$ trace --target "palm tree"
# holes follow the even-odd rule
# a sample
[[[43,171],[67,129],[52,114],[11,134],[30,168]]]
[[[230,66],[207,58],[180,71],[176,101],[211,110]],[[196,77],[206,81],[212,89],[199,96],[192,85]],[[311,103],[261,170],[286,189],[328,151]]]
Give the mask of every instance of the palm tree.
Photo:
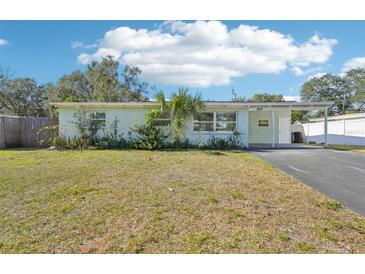
[[[156,100],[161,103],[161,107],[162,111],[169,114],[171,118],[172,126],[174,130],[175,136],[175,142],[180,143],[185,131],[185,122],[187,118],[193,115],[199,111],[205,108],[205,106],[203,102],[200,94],[196,94],[193,96],[189,94],[188,89],[181,87],[177,93],[173,93],[170,101],[166,101],[165,98],[164,93],[161,91],[156,94]]]

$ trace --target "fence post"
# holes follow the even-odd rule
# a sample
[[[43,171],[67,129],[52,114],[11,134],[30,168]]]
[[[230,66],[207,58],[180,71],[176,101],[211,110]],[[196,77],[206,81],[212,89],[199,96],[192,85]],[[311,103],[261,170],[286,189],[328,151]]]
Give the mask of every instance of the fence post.
[[[0,117],[0,149],[4,149],[5,147],[5,119],[4,117]]]

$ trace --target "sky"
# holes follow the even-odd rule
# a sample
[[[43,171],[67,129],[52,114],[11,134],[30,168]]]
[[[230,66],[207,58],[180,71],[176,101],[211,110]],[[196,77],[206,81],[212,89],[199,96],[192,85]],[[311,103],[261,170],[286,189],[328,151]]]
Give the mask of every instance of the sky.
[[[156,88],[165,91],[167,97],[181,86],[187,87],[193,92],[200,92],[204,100],[230,100],[232,87],[239,96],[248,98],[258,92],[264,92],[285,95],[287,99],[297,99],[302,84],[309,79],[328,72],[338,74],[354,67],[365,67],[365,21],[243,21],[0,21],[0,68],[9,69],[15,77],[31,77],[40,83],[54,82],[62,76],[76,70],[85,70],[89,61],[100,60],[103,56],[111,55],[123,64],[135,65],[142,68],[142,78]]]

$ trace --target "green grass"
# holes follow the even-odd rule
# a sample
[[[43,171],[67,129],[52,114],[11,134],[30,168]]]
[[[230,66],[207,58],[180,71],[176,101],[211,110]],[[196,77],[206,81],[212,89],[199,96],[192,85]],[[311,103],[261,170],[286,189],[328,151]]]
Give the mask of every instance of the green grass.
[[[330,148],[338,150],[347,151],[352,151],[356,152],[365,153],[365,147],[363,146],[347,145],[329,145],[329,149]]]
[[[329,144],[328,147],[329,148],[337,150],[346,151],[350,151],[362,153],[365,153],[365,146],[347,145],[339,145]],[[323,144],[310,144],[308,145],[319,146],[323,146]]]
[[[250,154],[242,152],[168,151],[159,152],[143,151],[97,151],[2,150],[0,154],[0,253],[353,253],[365,253],[365,219],[336,202],[297,181]]]

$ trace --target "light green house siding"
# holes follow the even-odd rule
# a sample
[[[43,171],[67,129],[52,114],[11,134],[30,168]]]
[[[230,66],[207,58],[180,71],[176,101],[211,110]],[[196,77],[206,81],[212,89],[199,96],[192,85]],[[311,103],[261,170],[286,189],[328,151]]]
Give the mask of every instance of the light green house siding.
[[[274,115],[275,119],[273,123],[272,118],[272,110],[253,111],[249,111],[249,143],[254,144],[271,144],[273,140],[272,136],[273,130],[273,125],[274,123],[275,130],[274,128],[275,136],[275,144],[279,143],[279,134],[280,130],[279,125],[279,118],[288,117],[290,122],[291,113],[290,109],[286,108],[288,109],[274,110]],[[261,127],[257,124],[259,124],[259,120],[269,120],[269,127]]]
[[[136,124],[144,124],[144,116],[147,111],[153,108],[145,108],[122,108],[124,109],[112,108],[107,109],[101,108],[82,108],[89,112],[105,112],[105,131],[111,130],[109,129],[114,120],[117,119],[118,121],[118,132],[126,138],[129,134],[132,127]],[[67,137],[74,137],[78,135],[78,132],[75,124],[77,120],[74,115],[81,109],[67,108],[60,108],[59,113],[59,117],[60,135]]]
[[[118,129],[119,134],[126,138],[132,133],[132,137],[134,137],[131,128],[136,124],[144,124],[144,116],[146,112],[154,108],[154,107],[145,107],[126,107],[118,108],[84,107],[81,109],[90,112],[105,112],[105,131],[109,130],[112,123],[115,119],[119,120]],[[248,146],[248,108],[215,108],[207,107],[203,112],[235,112],[237,116],[236,125],[236,129],[240,135],[241,142],[244,146]],[[78,130],[77,132],[75,114],[80,111],[80,108],[60,107],[59,110],[59,117],[60,135],[67,137],[74,137],[78,135]],[[184,122],[186,127],[185,132],[185,138],[187,138],[194,143],[207,143],[212,136],[228,139],[232,134],[232,132],[221,132],[217,131],[211,132],[198,132],[193,130],[193,117],[191,117]]]
[[[207,107],[205,112],[235,112],[237,116],[236,125],[236,129],[240,136],[241,143],[245,146],[252,144],[272,144],[272,110],[252,111],[247,107],[227,108]],[[136,124],[144,124],[144,114],[155,107],[145,106],[143,107],[104,108],[100,107],[83,107],[82,110],[90,112],[105,112],[105,124],[104,132],[107,132],[115,119],[119,120],[118,127],[118,131],[124,138],[135,137],[131,129]],[[74,137],[78,135],[75,116],[82,108],[60,107],[59,110],[59,115],[60,135],[67,137]],[[213,136],[228,139],[232,134],[232,132],[219,132],[219,131],[205,132],[193,131],[193,117],[189,117],[186,121],[185,137],[194,143],[207,143]],[[287,109],[275,110],[275,143],[279,143],[279,117],[290,117],[290,109],[286,108]],[[258,120],[269,120],[269,127],[258,127]]]

